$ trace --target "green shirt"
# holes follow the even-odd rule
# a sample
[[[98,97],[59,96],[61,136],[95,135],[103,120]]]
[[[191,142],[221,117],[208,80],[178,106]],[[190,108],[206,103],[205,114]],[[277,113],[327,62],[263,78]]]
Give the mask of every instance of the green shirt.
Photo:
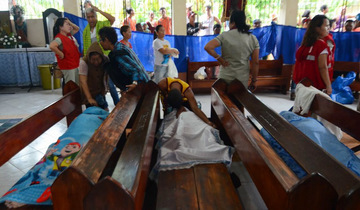
[[[88,49],[92,43],[91,42],[90,25],[88,24],[85,28],[83,32],[83,55],[86,55],[86,53]],[[102,28],[106,26],[111,26],[110,21],[106,20],[107,21],[97,21],[96,28],[96,33],[97,41],[100,42],[99,31]],[[100,46],[105,55],[107,55],[111,52],[108,50],[104,50],[100,44]]]

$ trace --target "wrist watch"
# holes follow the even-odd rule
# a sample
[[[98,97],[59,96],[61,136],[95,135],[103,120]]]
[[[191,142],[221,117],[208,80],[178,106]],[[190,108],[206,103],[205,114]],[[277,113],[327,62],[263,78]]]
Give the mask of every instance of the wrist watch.
[[[133,81],[132,85],[133,84],[138,85],[138,82],[137,81]]]

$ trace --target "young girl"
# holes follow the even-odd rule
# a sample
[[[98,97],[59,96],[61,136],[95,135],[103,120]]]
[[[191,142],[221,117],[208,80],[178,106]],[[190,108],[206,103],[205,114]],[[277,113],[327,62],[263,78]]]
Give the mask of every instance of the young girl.
[[[165,29],[162,25],[158,25],[155,30],[155,39],[153,42],[154,55],[155,59],[154,66],[154,82],[158,83],[161,79],[168,77],[168,69],[169,65],[168,64],[170,58],[171,60],[171,55],[178,55],[179,51],[175,48],[171,48],[169,41],[168,41],[164,39],[165,33]]]
[[[134,10],[131,8],[127,9],[126,8],[126,12],[128,16],[124,21],[123,25],[129,25],[131,29],[131,31],[136,31],[136,21],[134,16],[135,16]]]
[[[120,42],[128,47],[132,49],[132,46],[130,42],[129,41],[129,40],[131,37],[132,32],[130,26],[126,25],[125,25],[120,28],[120,32],[123,37],[123,38]]]
[[[79,84],[79,73],[80,54],[78,49],[78,45],[75,39],[71,34],[73,28],[73,34],[79,31],[79,27],[72,23],[66,18],[58,18],[53,28],[53,33],[55,38],[50,44],[50,48],[56,55],[58,65],[62,72],[64,76],[64,80],[65,84],[71,80],[78,84]]]

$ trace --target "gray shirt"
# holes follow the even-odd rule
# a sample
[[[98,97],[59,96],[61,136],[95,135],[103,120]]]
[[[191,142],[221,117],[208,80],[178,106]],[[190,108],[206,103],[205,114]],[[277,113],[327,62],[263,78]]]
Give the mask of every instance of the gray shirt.
[[[237,79],[243,83],[246,88],[248,86],[249,74],[250,70],[249,63],[249,59],[255,49],[260,49],[260,47],[257,39],[254,35],[245,33],[238,32],[237,28],[229,31],[224,32],[215,38],[221,45],[222,53],[222,58],[226,60],[230,65],[226,67],[220,65],[220,71],[219,78],[223,79],[228,83],[235,79]]]

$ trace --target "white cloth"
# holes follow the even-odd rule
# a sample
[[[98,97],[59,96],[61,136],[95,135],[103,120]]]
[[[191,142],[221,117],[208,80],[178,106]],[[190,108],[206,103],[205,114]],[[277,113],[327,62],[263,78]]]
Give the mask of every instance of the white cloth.
[[[224,163],[229,167],[231,163],[232,157],[234,150],[232,147],[223,145],[219,135],[219,131],[206,124],[197,116],[192,112],[188,110],[180,114],[180,116],[176,119],[176,110],[175,110],[167,115],[166,115],[159,130],[158,155],[158,160],[150,176],[152,179],[156,179],[158,171],[189,168],[195,165],[213,163]]]
[[[208,27],[205,29],[201,29],[199,32],[199,36],[208,35],[213,35],[214,18],[214,16],[211,16],[209,19],[207,15],[204,15],[202,18],[202,26],[204,27]]]
[[[163,60],[164,62],[164,57],[162,53],[158,50],[162,48],[165,49],[166,49],[171,47],[169,41],[165,40],[161,40],[157,38],[153,42],[154,58],[155,59],[154,64],[157,65],[165,65],[167,66],[169,64],[162,64]]]
[[[319,94],[328,99],[331,100],[330,96],[324,93],[312,86],[306,88],[303,84],[299,83],[296,87],[295,92],[296,95],[294,104],[293,109],[292,111],[295,113],[299,113],[299,111],[301,115],[307,114],[309,111],[313,100],[316,94]],[[340,128],[317,115],[313,114],[313,118],[314,118],[321,122],[332,134],[336,136],[338,140],[341,140],[343,134]]]

